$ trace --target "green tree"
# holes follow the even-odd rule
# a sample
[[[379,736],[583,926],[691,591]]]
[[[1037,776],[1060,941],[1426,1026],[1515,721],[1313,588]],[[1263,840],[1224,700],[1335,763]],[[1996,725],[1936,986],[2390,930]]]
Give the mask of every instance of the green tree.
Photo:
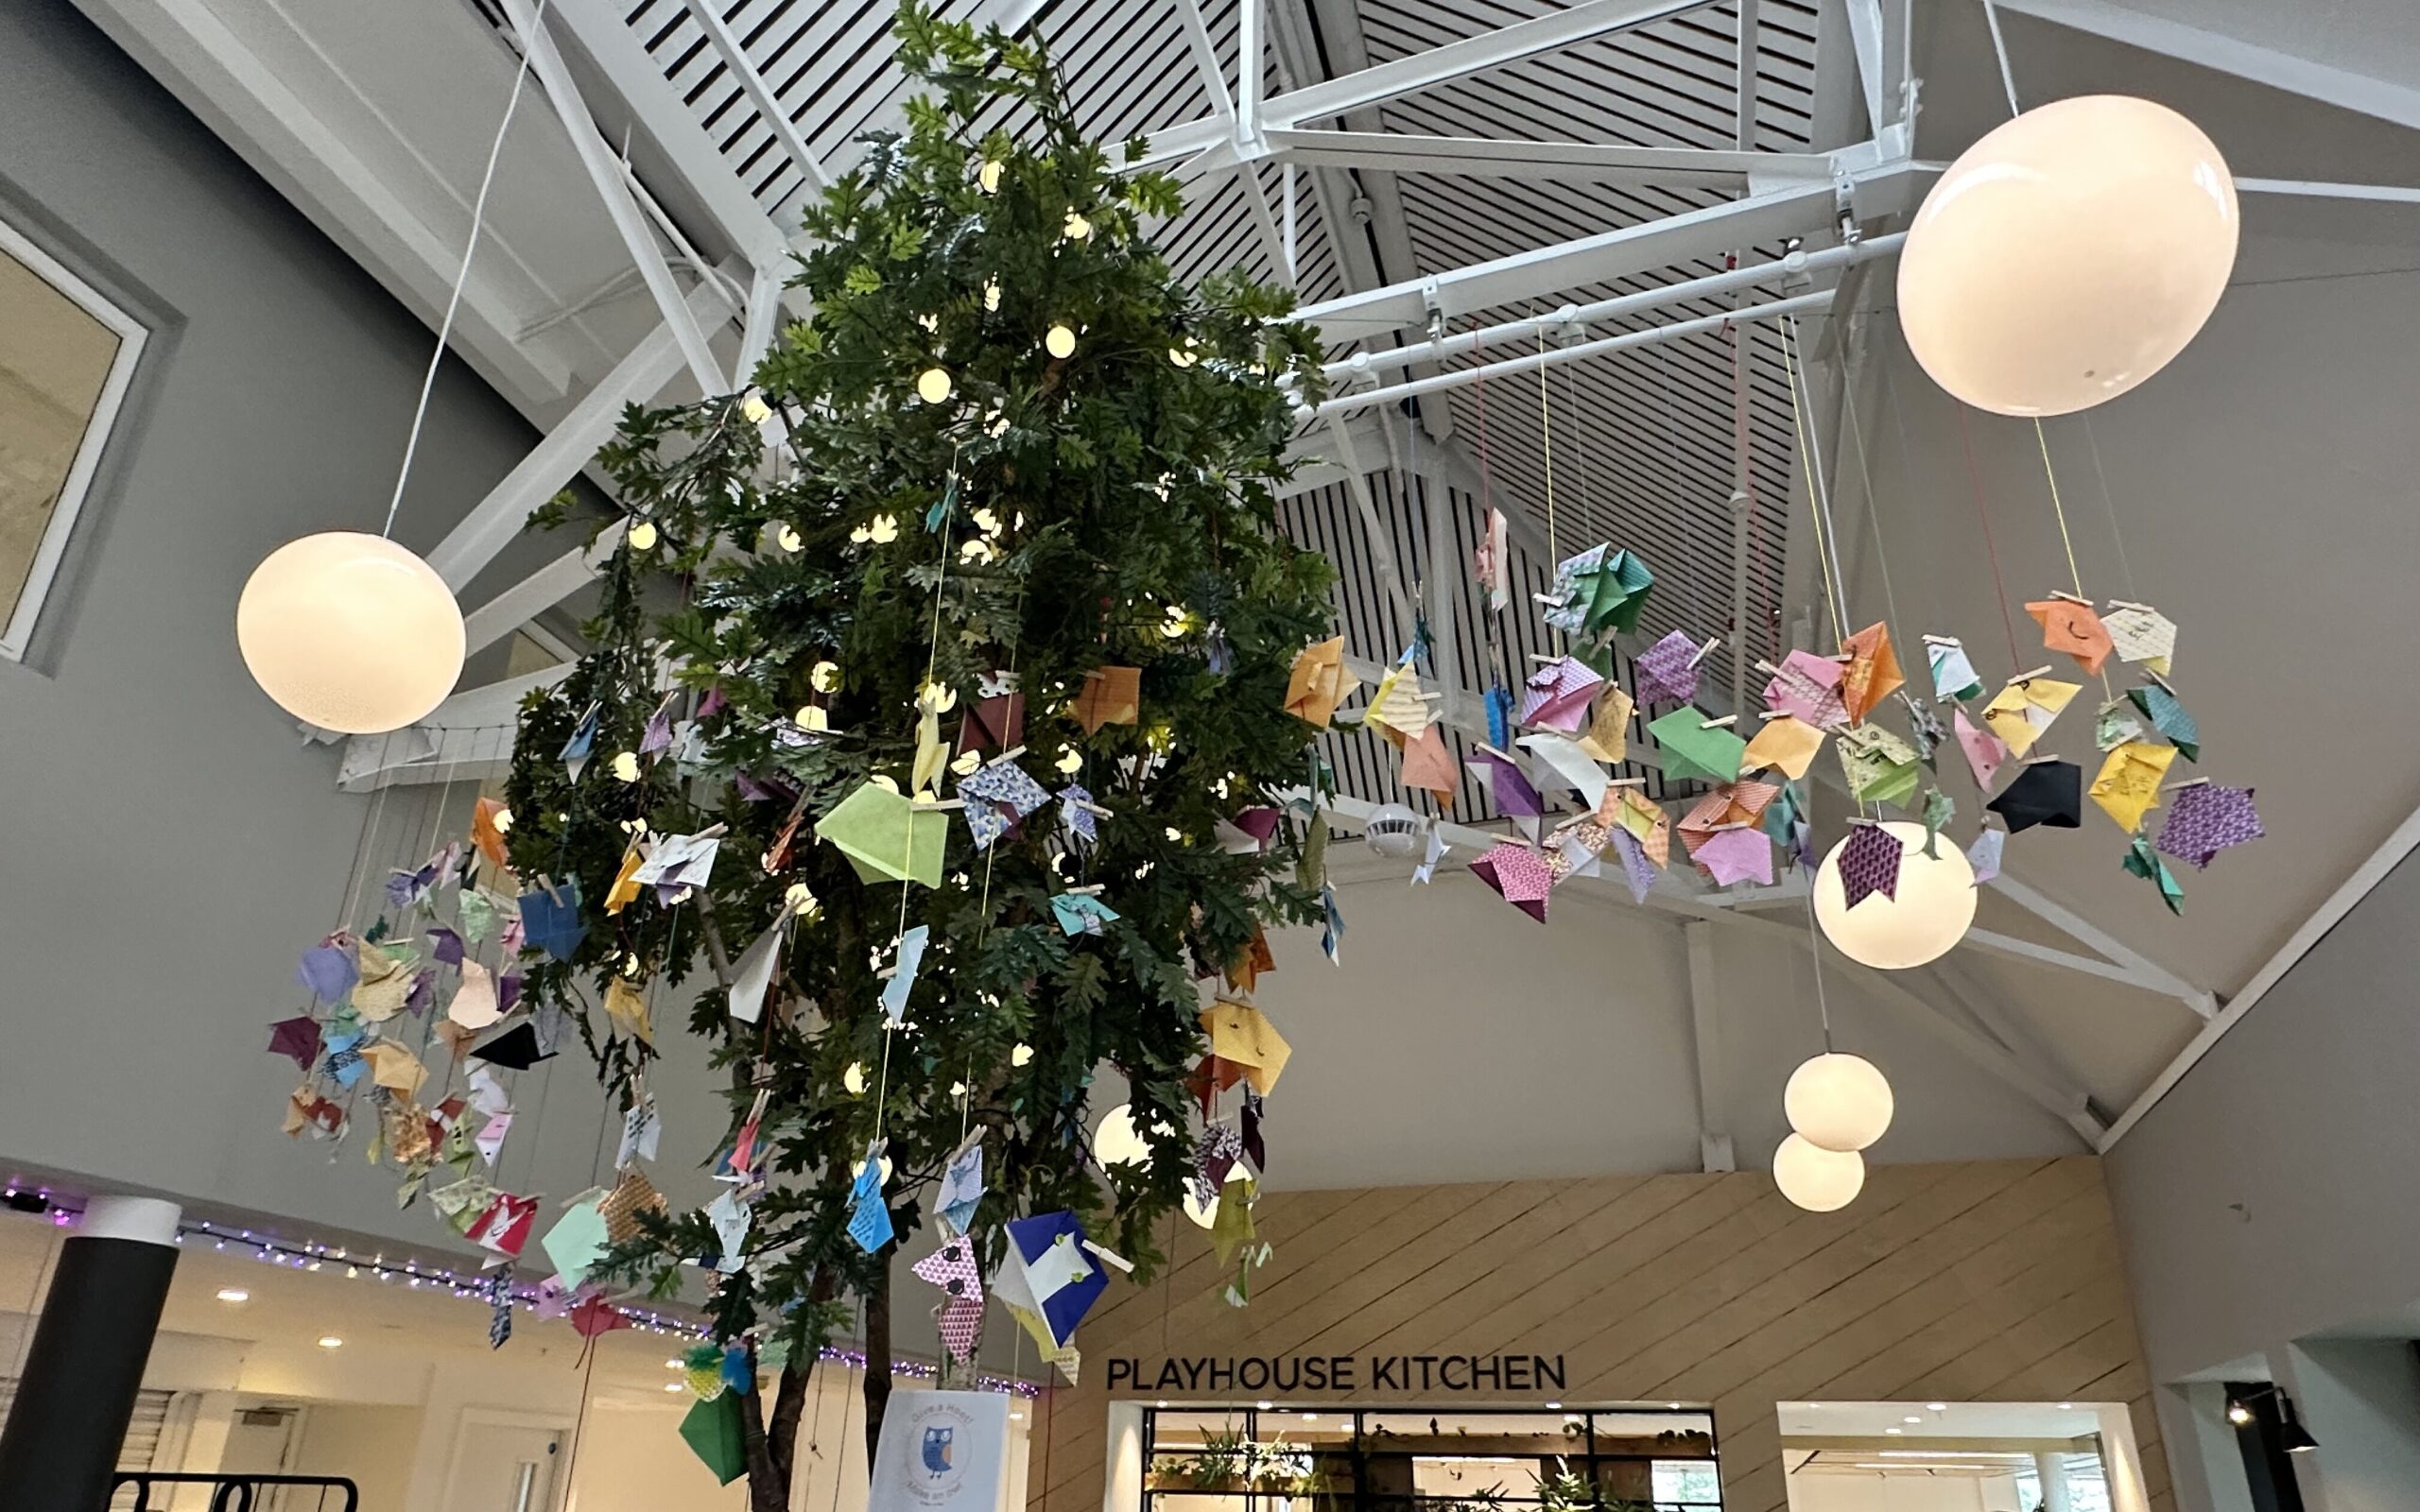
[[[509,792],[514,869],[579,885],[588,933],[571,958],[531,967],[527,993],[573,1010],[611,1088],[627,1097],[655,1048],[602,1008],[614,981],[666,987],[707,968],[688,1027],[728,1071],[735,1126],[760,1104],[764,1177],[742,1269],[718,1280],[710,1304],[717,1336],[786,1358],[769,1420],[756,1393],[743,1399],[754,1504],[785,1506],[805,1368],[833,1332],[862,1317],[870,1446],[889,1387],[890,1248],[868,1256],[847,1236],[852,1165],[880,1138],[895,1171],[884,1194],[902,1236],[968,1129],[984,1136],[988,1190],[973,1229],[990,1269],[1005,1217],[1067,1209],[1150,1274],[1154,1222],[1179,1202],[1193,1164],[1186,1077],[1205,1052],[1198,979],[1237,960],[1263,923],[1309,921],[1319,911],[1316,843],[1293,814],[1267,851],[1231,853],[1218,823],[1312,779],[1311,728],[1283,708],[1292,662],[1332,621],[1328,564],[1282,538],[1273,503],[1298,402],[1318,397],[1317,346],[1282,292],[1232,274],[1187,285],[1146,234],[1182,208],[1170,177],[1126,167],[1081,135],[1037,43],[938,21],[912,0],[898,17],[899,61],[931,89],[804,217],[813,243],[795,278],[814,314],[782,332],[751,393],[630,413],[601,458],[633,526],[605,569],[589,655],[524,710]],[[1022,767],[1053,788],[1080,783],[1106,812],[1090,845],[1071,845],[1056,802],[984,850],[953,811],[941,886],[865,880],[813,826],[871,780],[912,793],[923,708],[952,703],[943,730],[1009,679],[1027,698]],[[726,838],[709,886],[668,907],[648,892],[614,913],[602,907],[637,834],[688,834],[722,824]],[[612,1275],[669,1289],[681,1259],[719,1252],[710,1223],[693,1212],[655,1219],[608,1259]],[[1104,1063],[1126,1077],[1150,1158],[1102,1175],[1087,1160],[1088,1086]],[[788,935],[760,1022],[729,1013],[735,957],[773,928]],[[931,939],[900,1031],[886,1032],[881,972],[903,931],[922,924]],[[1138,668],[1137,720],[1085,729],[1076,707],[1091,671]],[[1050,897],[1087,885],[1119,917],[1097,936],[1063,931]],[[596,754],[576,780],[557,753],[590,716]],[[640,753],[658,713],[696,720],[671,748]]]

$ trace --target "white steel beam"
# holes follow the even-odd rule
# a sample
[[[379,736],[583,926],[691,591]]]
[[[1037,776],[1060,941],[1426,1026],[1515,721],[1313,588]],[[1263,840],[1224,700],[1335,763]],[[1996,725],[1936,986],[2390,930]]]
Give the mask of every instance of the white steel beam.
[[[2218,1009],[2212,993],[2159,965],[2112,934],[2005,872],[1990,885],[2002,896],[2075,940],[2133,972],[2133,984],[2176,998],[2203,1019],[2210,1019]]]
[[[625,8],[561,2],[548,8],[548,31],[570,36],[733,247],[756,267],[779,266],[788,249],[788,238],[772,217],[759,205],[708,132],[623,18]]]
[[[1264,134],[1272,156],[1302,164],[1603,182],[1627,185],[1745,190],[1752,174],[1775,179],[1830,180],[1829,160],[1824,155],[1743,152],[1555,141],[1524,141],[1353,130],[1276,128]]]
[[[531,510],[565,487],[613,433],[627,404],[650,400],[683,366],[677,336],[666,326],[659,326],[614,368],[513,470],[455,525],[424,559],[457,591],[467,585],[523,527]],[[722,291],[713,283],[700,283],[685,297],[684,307],[692,316],[729,313]]]
[[[1428,89],[1702,9],[1712,0],[1583,0],[1568,8],[1293,90],[1268,100],[1261,114],[1268,129],[1289,128],[1381,104]]]
[[[1409,397],[1495,377],[1508,376],[1546,367],[1660,343],[1717,330],[1740,321],[1818,313],[1829,307],[1833,295],[1825,290],[1715,315],[1545,351],[1325,400],[1313,412],[1324,420],[1378,404],[1392,404]]]
[[[519,704],[531,692],[555,685],[570,676],[577,664],[568,663],[455,694],[421,722],[395,732],[351,737],[339,766],[338,782],[343,792],[363,793],[398,785],[485,780],[509,770],[517,730]]]
[[[610,524],[592,544],[568,551],[464,615],[467,654],[474,654],[509,635],[593,581],[620,544],[628,521],[616,521]]]
[[[832,179],[725,20],[719,7],[705,0],[684,0],[687,8],[781,147],[804,179],[818,190],[830,187]]]
[[[1996,0],[2002,9],[2032,17],[2342,110],[2420,130],[2420,90],[2357,74],[2103,0]],[[2287,7],[2276,12],[2281,18],[2294,13]]]
[[[1694,918],[1682,925],[1686,951],[1702,1164],[1708,1174],[1737,1170],[1733,1141],[1728,1129],[1726,1082],[1723,1074],[1712,921]]]
[[[1979,1023],[1986,1033],[2054,1085],[2071,1085],[2075,1078],[2038,1040],[1994,995],[1976,983],[1964,968],[1946,957],[1933,963],[1928,970],[1937,986]],[[2107,1132],[2107,1125],[2091,1105],[2088,1094],[2079,1092],[2065,1121],[2096,1149]]]
[[[704,394],[719,391],[724,375],[624,177],[619,162],[597,129],[557,47],[536,17],[531,0],[502,0],[514,29],[529,58],[532,69],[553,104],[601,199],[678,343],[683,357]]]
[[[2408,816],[2293,933],[2287,941],[2215,1015],[2111,1126],[2100,1147],[2105,1152],[2136,1125],[2198,1062],[2311,951],[2420,846],[2420,809]]]

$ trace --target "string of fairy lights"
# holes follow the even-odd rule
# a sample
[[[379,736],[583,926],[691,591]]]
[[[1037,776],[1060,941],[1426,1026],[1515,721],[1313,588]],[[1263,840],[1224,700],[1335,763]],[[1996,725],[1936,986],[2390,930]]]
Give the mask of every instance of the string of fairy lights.
[[[382,1251],[362,1252],[357,1246],[282,1237],[243,1227],[196,1218],[180,1221],[175,1243],[307,1273],[434,1293],[493,1306],[493,1273],[467,1272],[413,1256],[391,1260]],[[692,1341],[708,1339],[711,1331],[700,1321],[682,1314],[617,1303],[612,1308],[634,1332]],[[54,1228],[73,1228],[81,1211],[57,1198],[49,1188],[11,1183],[0,1188],[0,1202],[18,1211],[46,1219]],[[1001,1392],[1030,1400],[1041,1395],[1039,1385],[1020,1379],[984,1374],[975,1378],[973,1389]],[[828,1345],[817,1351],[820,1362],[859,1371],[868,1366],[865,1352]],[[939,1379],[938,1366],[925,1360],[893,1358],[893,1376],[920,1380]],[[515,1282],[510,1294],[515,1308],[535,1314],[539,1306],[541,1286]]]

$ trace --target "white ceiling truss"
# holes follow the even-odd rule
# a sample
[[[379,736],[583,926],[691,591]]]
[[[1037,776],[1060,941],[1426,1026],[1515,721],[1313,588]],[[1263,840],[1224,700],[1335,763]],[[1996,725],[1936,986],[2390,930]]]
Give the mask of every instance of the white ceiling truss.
[[[1786,650],[1818,590],[1806,518],[1810,476],[1837,472],[1843,387],[1858,350],[1827,313],[1896,251],[1906,215],[1940,165],[1912,158],[1911,0],[941,0],[943,16],[1037,28],[1063,72],[1072,107],[1098,137],[1149,136],[1147,157],[1184,180],[1192,208],[1158,234],[1174,266],[1192,275],[1235,265],[1293,286],[1329,342],[1332,397],[1306,416],[1285,528],[1340,563],[1340,617],[1364,678],[1402,650],[1417,615],[1430,628],[1457,748],[1484,732],[1478,692],[1547,644],[1530,601],[1559,554],[1605,539],[1642,549],[1660,575],[1642,636],[1721,630],[1709,702],[1739,708],[1754,661]],[[620,246],[653,314],[620,341],[535,259],[472,281],[462,325],[467,354],[549,433],[428,555],[449,585],[465,590],[607,438],[624,404],[741,382],[777,326],[800,200],[848,170],[867,131],[899,125],[903,86],[891,63],[888,0],[466,0],[531,66],[592,194],[586,243]],[[459,238],[378,192],[394,175],[346,160],[304,78],[220,16],[244,0],[81,0],[115,37],[194,102],[293,197],[328,207],[345,246],[427,310],[459,257]],[[1979,928],[1945,961],[1913,974],[1845,970],[1882,1002],[2102,1148],[2140,1113],[2096,1106],[2077,1074],[1969,967],[1987,955],[2125,985],[2193,1016],[2201,1034],[2146,1096],[2158,1093],[2239,1011],[2014,877],[1994,891],[2041,931]],[[2420,94],[2096,0],[1998,0],[2006,9],[2404,126],[2420,127]],[[507,764],[517,701],[562,668],[463,690],[410,730],[349,742],[340,779],[349,790],[482,778]],[[1680,868],[1646,902],[1687,932],[1701,1082],[1712,1085],[1713,943],[1734,930],[1813,949],[1803,883],[1720,893]],[[472,648],[490,647],[580,593],[615,540],[610,534],[469,605]],[[1512,519],[1519,610],[1493,630],[1465,568],[1487,505]],[[1347,829],[1404,795],[1368,735],[1328,735]],[[1465,855],[1498,837],[1483,787],[1466,780],[1444,833]],[[2409,199],[2407,188],[2244,180],[2247,192]],[[1709,1096],[1700,1141],[1708,1169],[1728,1166],[1730,1139]],[[1664,793],[1652,744],[1634,733],[1632,774]],[[1573,885],[1628,908],[1619,881]]]

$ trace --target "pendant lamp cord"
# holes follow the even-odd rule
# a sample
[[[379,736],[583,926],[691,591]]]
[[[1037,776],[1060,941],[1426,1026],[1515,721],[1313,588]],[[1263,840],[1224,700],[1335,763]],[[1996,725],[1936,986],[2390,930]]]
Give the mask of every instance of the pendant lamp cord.
[[[381,534],[390,539],[419,443],[438,372],[448,346],[484,222],[484,215],[508,131],[526,88],[535,49],[540,45],[548,0],[537,0],[530,34],[517,68],[508,102],[489,152],[473,207],[469,235],[438,333],[436,346],[424,374],[393,492]]]
[[[2013,117],[2022,113],[2013,77],[2009,54],[2002,32],[1996,0],[1981,0],[2007,100]]]

